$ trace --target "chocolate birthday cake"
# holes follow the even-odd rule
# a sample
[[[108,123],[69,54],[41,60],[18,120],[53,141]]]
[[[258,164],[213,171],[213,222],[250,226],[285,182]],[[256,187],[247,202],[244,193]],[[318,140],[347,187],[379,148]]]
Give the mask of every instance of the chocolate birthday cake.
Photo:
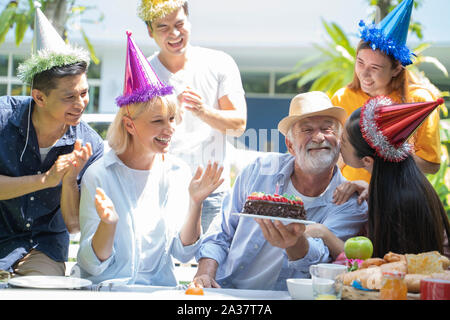
[[[303,205],[303,201],[298,197],[294,196],[282,195],[275,194],[271,195],[260,192],[254,192],[248,196],[243,209],[243,213],[258,215],[278,217],[306,220],[306,213]]]

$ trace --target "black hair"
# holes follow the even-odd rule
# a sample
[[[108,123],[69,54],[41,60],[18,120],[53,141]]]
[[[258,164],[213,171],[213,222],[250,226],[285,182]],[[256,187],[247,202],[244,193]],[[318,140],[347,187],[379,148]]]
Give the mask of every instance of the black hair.
[[[346,125],[348,140],[354,148],[357,156],[361,158],[367,156],[372,157],[374,161],[369,189],[368,208],[368,237],[372,240],[374,247],[374,256],[381,257],[390,251],[402,254],[408,253],[413,254],[435,250],[444,254],[444,237],[447,237],[450,243],[450,224],[441,200],[431,184],[415,163],[414,159],[411,154],[404,160],[400,162],[389,162],[378,156],[361,135],[360,120],[361,107],[352,113]]]
[[[87,72],[88,65],[85,61],[81,61],[76,63],[68,65],[60,66],[56,66],[35,75],[33,79],[33,88],[41,91],[48,95],[50,91],[56,88],[58,80],[65,77],[73,76],[82,74]]]

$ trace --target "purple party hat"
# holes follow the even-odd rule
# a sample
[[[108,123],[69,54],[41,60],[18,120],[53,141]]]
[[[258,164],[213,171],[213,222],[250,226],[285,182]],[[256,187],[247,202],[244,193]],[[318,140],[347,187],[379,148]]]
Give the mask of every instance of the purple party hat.
[[[146,102],[156,97],[168,95],[173,93],[173,87],[162,83],[141,51],[131,36],[132,35],[131,31],[126,31],[127,37],[127,51],[125,69],[124,94],[116,98],[116,102],[119,107],[136,103]]]

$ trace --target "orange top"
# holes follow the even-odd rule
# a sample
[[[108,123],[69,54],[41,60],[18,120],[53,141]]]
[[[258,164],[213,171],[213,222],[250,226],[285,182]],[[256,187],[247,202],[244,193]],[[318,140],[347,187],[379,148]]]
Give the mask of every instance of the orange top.
[[[441,151],[439,131],[439,108],[436,108],[418,129],[411,138],[414,145],[416,155],[427,161],[440,164]],[[354,91],[345,87],[337,91],[332,98],[333,105],[343,107],[347,113],[348,118],[353,111],[364,105],[367,100],[372,98],[361,90]],[[352,181],[357,180],[364,180],[369,184],[371,176],[369,172],[364,169],[358,169],[345,165],[341,170],[345,178]],[[425,88],[417,86],[411,86],[409,91],[411,102],[422,102],[435,100],[431,93]],[[387,96],[397,103],[401,103],[401,98],[397,91]]]

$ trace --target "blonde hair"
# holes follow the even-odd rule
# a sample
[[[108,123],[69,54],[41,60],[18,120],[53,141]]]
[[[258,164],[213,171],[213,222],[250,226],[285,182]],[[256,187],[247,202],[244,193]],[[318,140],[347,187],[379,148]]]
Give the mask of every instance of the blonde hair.
[[[137,119],[141,114],[155,106],[159,102],[164,106],[169,114],[177,115],[179,110],[176,98],[173,94],[168,96],[156,97],[146,102],[127,105],[121,107],[115,117],[108,129],[106,137],[109,145],[118,155],[124,153],[130,145],[132,140],[132,136],[125,127],[123,120],[123,116],[128,116],[133,120]]]

